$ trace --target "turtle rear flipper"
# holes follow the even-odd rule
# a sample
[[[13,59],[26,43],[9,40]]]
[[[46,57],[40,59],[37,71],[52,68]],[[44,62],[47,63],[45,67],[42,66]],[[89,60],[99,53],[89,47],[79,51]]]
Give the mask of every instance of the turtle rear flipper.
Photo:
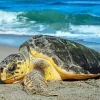
[[[46,80],[44,78],[42,70],[38,69],[35,69],[28,74],[27,75],[23,81],[24,85],[24,91],[25,91],[29,94],[34,94],[48,96],[57,96],[57,94],[51,94],[47,88]]]

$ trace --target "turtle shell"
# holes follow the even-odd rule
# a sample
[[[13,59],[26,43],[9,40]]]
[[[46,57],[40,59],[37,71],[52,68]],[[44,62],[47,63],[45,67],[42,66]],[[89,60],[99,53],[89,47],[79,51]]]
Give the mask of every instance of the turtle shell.
[[[82,45],[78,43],[74,42],[70,40],[64,39],[58,37],[43,35],[36,35],[34,36],[30,39],[21,45],[20,48],[24,46],[30,47],[38,52],[41,52],[46,55],[50,57],[52,57],[52,58],[56,64],[67,71],[70,71],[76,73],[83,73],[87,74],[90,73],[95,74],[100,73],[100,53],[96,51]]]

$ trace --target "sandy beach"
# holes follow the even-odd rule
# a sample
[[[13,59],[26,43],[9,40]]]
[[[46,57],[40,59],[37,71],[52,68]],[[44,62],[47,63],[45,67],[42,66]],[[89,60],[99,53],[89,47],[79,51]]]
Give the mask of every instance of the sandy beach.
[[[47,96],[38,95],[27,93],[24,91],[23,92],[23,87],[19,84],[21,83],[13,84],[0,84],[0,100],[100,100],[100,79],[88,79],[90,80],[76,81],[53,81],[48,83],[48,90],[52,93],[57,94],[57,96],[51,96],[45,97]],[[9,54],[16,53],[18,52],[18,48],[17,47],[1,46],[0,47],[0,61],[2,61],[5,57],[9,55]]]

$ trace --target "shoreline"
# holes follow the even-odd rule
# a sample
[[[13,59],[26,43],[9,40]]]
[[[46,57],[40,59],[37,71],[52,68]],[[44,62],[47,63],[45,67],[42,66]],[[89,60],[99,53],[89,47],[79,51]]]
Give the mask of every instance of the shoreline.
[[[0,62],[6,57],[10,55],[10,54],[17,53],[18,53],[18,47],[11,46],[1,45],[0,46]]]
[[[4,34],[0,34],[0,46],[9,46],[10,48],[10,46],[14,47],[18,47],[26,41],[28,40],[33,36],[35,35],[12,35]],[[59,37],[61,38],[71,40],[81,44],[85,46],[93,49],[97,51],[100,51],[100,43],[98,42],[91,42],[87,41],[80,39],[82,40],[74,38],[63,37]]]

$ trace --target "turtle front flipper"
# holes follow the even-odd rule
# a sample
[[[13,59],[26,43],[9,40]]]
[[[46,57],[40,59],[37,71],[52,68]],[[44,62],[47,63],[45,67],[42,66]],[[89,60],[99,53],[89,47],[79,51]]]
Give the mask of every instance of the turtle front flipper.
[[[48,91],[46,81],[43,75],[43,71],[39,69],[35,69],[28,74],[26,76],[23,81],[24,88],[24,92],[25,91],[29,94],[34,94],[48,96],[56,96],[58,95],[49,93],[49,89]]]

